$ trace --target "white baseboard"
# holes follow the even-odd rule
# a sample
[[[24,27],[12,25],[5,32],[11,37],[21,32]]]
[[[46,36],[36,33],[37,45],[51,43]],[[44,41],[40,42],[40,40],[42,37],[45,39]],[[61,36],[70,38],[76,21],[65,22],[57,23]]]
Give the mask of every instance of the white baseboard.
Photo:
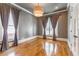
[[[19,40],[18,44],[19,43],[22,43],[26,41],[33,40],[35,38],[37,38],[37,36],[33,36],[31,37]]]
[[[67,40],[69,48],[71,51],[71,47],[69,41],[70,40]]]
[[[57,40],[62,41],[66,41],[67,43],[67,38],[57,38]],[[42,36],[36,36],[42,38],[44,37]],[[46,38],[52,39],[52,37],[48,37]]]
[[[75,56],[74,51],[73,52],[69,41],[70,40],[67,40],[69,48],[73,55],[74,56]]]
[[[31,37],[19,40],[20,41],[17,43],[22,43],[29,40],[33,40],[35,38],[40,37],[38,38],[43,38],[43,36],[33,36]],[[57,40],[64,41],[66,41],[67,43],[67,39],[63,38],[57,38]],[[51,39],[53,38],[51,37],[46,37]]]

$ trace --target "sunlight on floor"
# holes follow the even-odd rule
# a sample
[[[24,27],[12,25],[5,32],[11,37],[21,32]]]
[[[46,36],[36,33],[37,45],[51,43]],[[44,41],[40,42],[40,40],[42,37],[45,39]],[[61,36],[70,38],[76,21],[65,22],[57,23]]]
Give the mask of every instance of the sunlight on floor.
[[[11,52],[13,53],[8,54],[8,56],[15,56],[15,52]]]
[[[51,56],[52,53],[56,53],[57,50],[55,49],[57,49],[56,44],[52,44],[52,43],[45,42],[43,45],[43,49],[44,49],[47,55],[47,56]]]

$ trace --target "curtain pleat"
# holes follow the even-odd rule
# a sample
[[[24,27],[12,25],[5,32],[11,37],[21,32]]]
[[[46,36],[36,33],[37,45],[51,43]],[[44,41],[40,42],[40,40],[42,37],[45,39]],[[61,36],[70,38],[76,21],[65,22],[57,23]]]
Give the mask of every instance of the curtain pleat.
[[[18,45],[17,32],[18,23],[19,17],[19,13],[20,11],[19,10],[15,8],[11,8],[13,18],[15,31],[14,42],[14,44],[12,45],[17,46]]]
[[[8,39],[7,41],[8,37],[7,29],[8,27],[8,20],[10,11],[10,7],[8,5],[4,4],[0,4],[0,8],[1,20],[4,32],[3,37],[1,48],[2,52],[3,51],[8,49]]]

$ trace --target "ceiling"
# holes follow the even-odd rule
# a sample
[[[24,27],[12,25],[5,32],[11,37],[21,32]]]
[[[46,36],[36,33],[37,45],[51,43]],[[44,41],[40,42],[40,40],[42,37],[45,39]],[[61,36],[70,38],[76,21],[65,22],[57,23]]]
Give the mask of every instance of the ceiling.
[[[66,9],[67,5],[67,3],[40,3],[40,4],[44,9],[44,14],[50,13],[53,12],[57,10]],[[28,10],[33,13],[33,11],[34,3],[15,3],[18,5]]]

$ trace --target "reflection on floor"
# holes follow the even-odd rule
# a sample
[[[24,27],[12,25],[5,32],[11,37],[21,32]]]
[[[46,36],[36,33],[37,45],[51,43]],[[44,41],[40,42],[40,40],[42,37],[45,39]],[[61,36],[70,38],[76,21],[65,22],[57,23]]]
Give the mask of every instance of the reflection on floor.
[[[7,50],[8,51],[2,52],[0,52],[0,55],[15,56],[68,56],[72,55],[68,47],[67,42],[61,41],[57,41],[47,40],[39,38],[34,38],[36,39],[32,40],[22,43],[17,46]]]

